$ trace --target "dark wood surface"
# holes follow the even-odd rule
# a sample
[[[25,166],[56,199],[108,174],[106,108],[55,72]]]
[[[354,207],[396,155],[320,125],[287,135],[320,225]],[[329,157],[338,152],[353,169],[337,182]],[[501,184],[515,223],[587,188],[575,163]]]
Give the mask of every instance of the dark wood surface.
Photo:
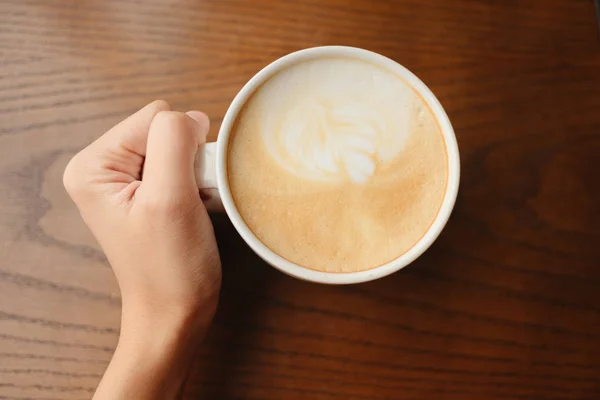
[[[443,235],[423,257],[401,272],[376,282],[348,287],[327,287],[294,280],[265,265],[246,247],[224,215],[213,217],[224,264],[224,287],[219,313],[190,381],[188,399],[370,399],[600,399],[600,42],[592,0],[423,0],[190,1],[99,1],[0,0],[0,399],[90,399],[119,337],[120,295],[108,264],[61,187],[61,173],[69,157],[125,116],[154,99],[163,98],[179,109],[204,109],[213,120],[213,139],[230,101],[246,81],[265,64],[293,50],[323,44],[345,44],[371,49],[399,61],[420,76],[438,96],[454,124],[462,157],[462,184],[455,211]]]

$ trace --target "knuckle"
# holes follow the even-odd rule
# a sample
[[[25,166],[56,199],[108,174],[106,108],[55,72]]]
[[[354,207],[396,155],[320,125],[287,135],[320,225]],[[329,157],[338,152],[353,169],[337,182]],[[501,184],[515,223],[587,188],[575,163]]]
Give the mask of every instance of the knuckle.
[[[89,155],[87,155],[86,149],[85,149],[73,156],[65,168],[63,175],[63,185],[70,197],[78,206],[82,206],[94,197],[94,192],[90,174],[90,164]]]
[[[82,166],[81,165],[81,155],[82,154],[78,153],[70,160],[65,169],[63,175],[63,184],[68,194],[73,198],[77,197],[83,190],[85,185],[82,180],[80,171]]]

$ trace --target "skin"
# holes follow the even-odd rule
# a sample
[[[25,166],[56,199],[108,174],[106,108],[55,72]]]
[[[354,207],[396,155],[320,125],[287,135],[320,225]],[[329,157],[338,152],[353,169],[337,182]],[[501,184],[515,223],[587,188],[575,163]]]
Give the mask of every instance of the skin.
[[[64,175],[64,185],[107,256],[117,279],[122,295],[121,333],[115,353],[94,396],[93,400],[146,399],[176,399],[182,393],[184,382],[193,361],[195,350],[210,325],[217,306],[221,280],[221,266],[213,229],[206,210],[200,198],[195,181],[193,163],[199,146],[205,142],[209,126],[208,116],[195,110],[187,113],[174,112],[165,101],[155,101],[115,126],[74,157],[67,166]]]

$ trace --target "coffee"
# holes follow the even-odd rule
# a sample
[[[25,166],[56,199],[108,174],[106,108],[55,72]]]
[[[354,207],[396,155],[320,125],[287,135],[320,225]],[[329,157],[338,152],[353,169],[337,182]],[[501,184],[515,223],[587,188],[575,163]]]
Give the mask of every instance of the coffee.
[[[429,229],[441,206],[448,180],[448,159],[442,133],[434,115],[418,92],[398,75],[368,62],[347,58],[324,58],[296,64],[274,75],[251,96],[238,116],[230,137],[227,159],[227,174],[233,199],[244,221],[257,238],[278,255],[303,267],[326,272],[354,272],[374,268],[394,260],[412,248]]]

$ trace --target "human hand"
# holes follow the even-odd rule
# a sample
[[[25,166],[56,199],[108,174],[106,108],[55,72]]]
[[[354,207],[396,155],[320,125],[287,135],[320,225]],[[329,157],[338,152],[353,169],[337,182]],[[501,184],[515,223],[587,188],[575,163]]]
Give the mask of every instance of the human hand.
[[[173,348],[174,354],[179,351],[180,336],[192,337],[194,332],[203,331],[210,324],[217,305],[221,281],[221,266],[213,229],[206,210],[200,198],[194,175],[194,159],[199,147],[205,141],[209,126],[208,116],[200,112],[192,111],[186,114],[170,111],[169,105],[163,101],[155,101],[117,125],[75,156],[68,165],[64,174],[65,187],[78,207],[82,216],[103,249],[114,271],[122,294],[123,310],[120,346],[125,342],[128,348],[136,347],[150,330],[161,336],[154,341]]]

